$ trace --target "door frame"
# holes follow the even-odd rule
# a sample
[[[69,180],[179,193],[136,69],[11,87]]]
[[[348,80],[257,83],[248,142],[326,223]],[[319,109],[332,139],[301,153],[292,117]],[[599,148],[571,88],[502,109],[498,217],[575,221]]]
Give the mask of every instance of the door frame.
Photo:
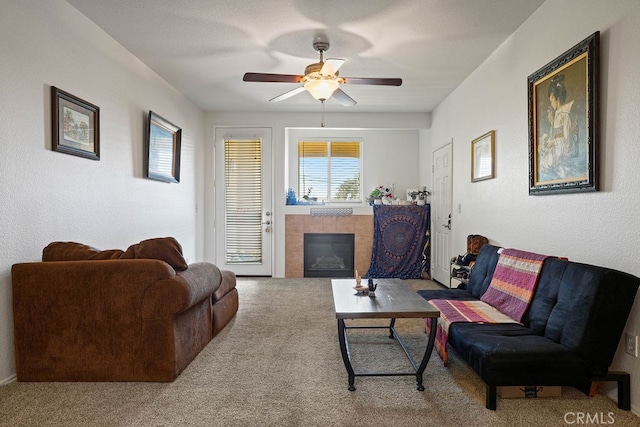
[[[214,207],[213,230],[215,253],[214,262],[219,268],[233,271],[240,276],[258,276],[273,277],[275,265],[275,254],[274,217],[274,209],[273,186],[274,181],[273,140],[273,128],[268,126],[215,126],[213,141],[213,193]],[[263,198],[263,221],[266,212],[270,212],[269,220],[271,221],[268,243],[263,246],[263,250],[269,250],[262,265],[262,269],[254,265],[249,265],[226,263],[225,258],[225,233],[224,223],[225,219],[224,198],[224,163],[225,159],[224,140],[229,137],[237,139],[254,139],[259,138],[263,141],[262,156],[262,161],[264,181],[263,186],[269,193],[267,197]]]
[[[453,138],[451,140],[432,151],[432,181],[434,188],[431,200],[431,214],[431,247],[432,251],[431,256],[431,276],[433,280],[450,288],[450,283],[449,260],[452,255],[453,229],[452,215],[453,213],[453,175],[454,171],[453,154]],[[437,152],[449,146],[449,165],[449,198],[448,215],[449,229],[447,241],[444,250],[449,253],[439,254],[438,251],[442,245],[438,241],[436,230],[440,230],[440,227],[444,226],[447,214],[445,213],[443,219],[436,217],[439,213],[440,205],[439,197],[441,192],[436,187],[437,183],[435,178],[436,168],[435,156]],[[445,264],[441,267],[447,269],[446,279],[443,283],[444,277],[440,277],[436,278],[434,266],[439,266],[439,261]],[[443,257],[439,259],[438,255]]]

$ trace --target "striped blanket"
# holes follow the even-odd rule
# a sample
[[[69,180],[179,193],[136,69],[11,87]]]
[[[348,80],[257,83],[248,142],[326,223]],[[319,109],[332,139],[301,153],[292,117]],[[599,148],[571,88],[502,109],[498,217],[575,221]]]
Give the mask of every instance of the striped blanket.
[[[435,345],[436,350],[446,367],[448,363],[447,345],[449,328],[451,323],[458,322],[493,323],[517,323],[508,316],[502,313],[490,305],[481,301],[462,301],[438,299],[428,301],[440,311],[440,316],[437,320],[437,327]],[[428,332],[431,326],[431,319],[425,319]]]
[[[544,261],[548,256],[512,249],[502,249],[490,285],[480,299],[496,308],[516,321],[520,322],[525,313],[532,298],[538,280],[538,276]]]

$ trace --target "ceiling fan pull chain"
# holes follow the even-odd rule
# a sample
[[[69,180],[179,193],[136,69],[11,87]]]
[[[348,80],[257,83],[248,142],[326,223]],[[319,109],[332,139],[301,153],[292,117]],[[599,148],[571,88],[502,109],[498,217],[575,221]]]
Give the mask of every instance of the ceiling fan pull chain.
[[[325,127],[324,119],[325,113],[325,107],[324,100],[321,100],[322,107],[321,118],[321,127]]]

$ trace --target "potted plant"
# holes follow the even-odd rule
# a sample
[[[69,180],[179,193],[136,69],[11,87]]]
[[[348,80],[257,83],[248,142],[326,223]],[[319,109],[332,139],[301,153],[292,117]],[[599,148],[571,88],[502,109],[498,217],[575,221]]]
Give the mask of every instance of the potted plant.
[[[417,201],[415,202],[419,205],[425,205],[426,203],[427,196],[431,194],[430,193],[426,188],[426,186],[423,186],[422,190],[414,191],[413,190],[410,194],[412,201]]]

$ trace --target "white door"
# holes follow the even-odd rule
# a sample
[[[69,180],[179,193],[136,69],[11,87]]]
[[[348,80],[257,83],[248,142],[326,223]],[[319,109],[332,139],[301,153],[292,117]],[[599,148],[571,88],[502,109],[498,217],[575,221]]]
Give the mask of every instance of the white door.
[[[216,262],[219,268],[234,271],[237,275],[254,276],[272,276],[272,234],[273,227],[272,198],[271,128],[216,128],[215,137],[215,210]]]
[[[431,201],[431,216],[432,220],[431,229],[432,249],[431,272],[433,280],[450,287],[450,278],[449,263],[451,256],[451,237],[452,189],[452,142],[433,152],[433,180],[434,186]]]

